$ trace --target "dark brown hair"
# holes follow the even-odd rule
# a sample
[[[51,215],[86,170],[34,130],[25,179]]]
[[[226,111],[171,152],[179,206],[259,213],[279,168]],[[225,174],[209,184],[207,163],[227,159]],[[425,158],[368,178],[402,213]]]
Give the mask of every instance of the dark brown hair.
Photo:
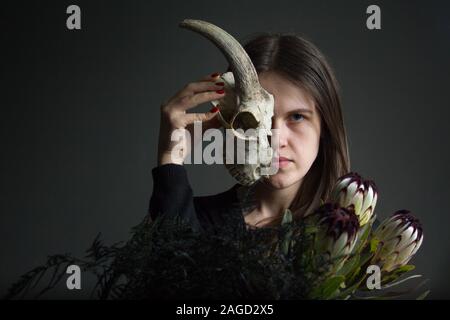
[[[259,74],[269,71],[276,72],[304,90],[312,97],[321,119],[321,134],[318,155],[310,169],[304,178],[301,186],[290,208],[297,218],[311,213],[321,202],[327,199],[334,184],[339,177],[348,172],[350,167],[346,132],[342,114],[338,83],[329,64],[324,56],[313,43],[298,35],[290,33],[264,33],[251,36],[244,47]]]

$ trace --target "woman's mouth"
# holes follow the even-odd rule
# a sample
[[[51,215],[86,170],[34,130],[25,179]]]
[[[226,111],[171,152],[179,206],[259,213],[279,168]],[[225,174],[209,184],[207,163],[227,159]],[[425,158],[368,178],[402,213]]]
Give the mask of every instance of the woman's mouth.
[[[275,164],[278,165],[279,168],[284,168],[288,166],[291,162],[293,162],[292,160],[285,157],[278,157],[280,158],[275,158]]]

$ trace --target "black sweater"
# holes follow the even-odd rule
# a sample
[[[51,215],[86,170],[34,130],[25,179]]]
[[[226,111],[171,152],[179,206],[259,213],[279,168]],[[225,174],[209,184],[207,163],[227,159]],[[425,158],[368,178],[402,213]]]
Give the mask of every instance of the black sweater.
[[[158,215],[173,216],[179,216],[187,220],[194,229],[199,230],[209,230],[216,231],[220,227],[233,225],[237,228],[241,228],[245,226],[243,211],[243,205],[238,195],[238,189],[242,186],[236,185],[226,191],[217,195],[198,197],[194,197],[191,187],[188,180],[187,173],[184,166],[173,164],[167,164],[156,167],[152,170],[153,182],[153,192],[150,200],[149,213],[153,221]]]
[[[230,189],[222,193],[216,195],[200,197],[194,197],[187,177],[187,173],[183,165],[167,164],[154,168],[152,171],[154,186],[150,202],[149,211],[151,219],[155,219],[159,215],[163,214],[167,216],[179,216],[186,219],[195,230],[204,230],[217,231],[224,227],[226,231],[231,230],[242,230],[248,228],[244,219],[244,212],[250,212],[254,204],[251,191],[252,190],[237,184]],[[373,227],[375,228],[380,224],[379,220],[375,219]]]

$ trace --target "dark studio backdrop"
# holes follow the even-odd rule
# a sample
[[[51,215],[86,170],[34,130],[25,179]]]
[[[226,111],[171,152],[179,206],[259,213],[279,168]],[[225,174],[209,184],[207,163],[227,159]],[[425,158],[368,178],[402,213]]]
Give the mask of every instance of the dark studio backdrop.
[[[218,25],[240,40],[253,33],[263,31],[289,31],[301,33],[319,47],[333,66],[341,86],[344,116],[349,138],[352,170],[376,181],[380,191],[376,212],[382,220],[397,209],[408,208],[422,221],[425,232],[424,243],[413,261],[419,273],[430,279],[431,299],[450,298],[450,263],[449,154],[450,6],[444,1],[257,1],[39,1],[2,3],[0,20],[1,40],[1,104],[0,277],[0,295],[22,274],[45,261],[46,255],[67,252],[81,257],[100,231],[106,243],[127,240],[131,227],[140,222],[146,214],[152,189],[151,170],[156,164],[160,104],[189,82],[227,67],[226,59],[211,43],[199,35],[177,27],[184,18],[202,19]],[[190,165],[187,170],[196,195],[214,194],[228,189],[234,182],[222,166]],[[82,30],[66,29],[66,7],[76,3],[81,9]],[[375,3],[381,8],[381,30],[368,30],[366,8]],[[70,292],[61,288],[46,297],[83,298],[93,279],[82,279],[83,290]]]

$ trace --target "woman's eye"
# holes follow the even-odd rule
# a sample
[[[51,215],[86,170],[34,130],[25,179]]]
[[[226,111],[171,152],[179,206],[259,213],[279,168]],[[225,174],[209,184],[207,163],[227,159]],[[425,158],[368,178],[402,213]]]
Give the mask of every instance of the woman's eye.
[[[290,119],[296,122],[300,121],[304,119],[304,116],[303,115],[299,113],[295,113],[295,114],[290,115]]]

